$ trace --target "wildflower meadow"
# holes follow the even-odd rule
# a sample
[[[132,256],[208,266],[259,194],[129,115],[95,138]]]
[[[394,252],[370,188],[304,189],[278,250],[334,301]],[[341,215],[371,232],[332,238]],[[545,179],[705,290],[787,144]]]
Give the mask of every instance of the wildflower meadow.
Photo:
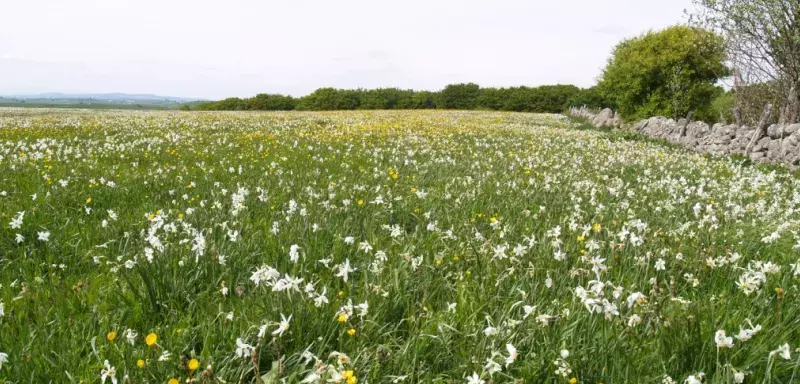
[[[730,158],[715,158],[613,132],[590,131],[561,115],[490,112],[420,111],[280,112],[144,112],[1,109],[0,124],[0,382],[17,383],[630,383],[800,383],[800,181],[790,170],[749,165]]]

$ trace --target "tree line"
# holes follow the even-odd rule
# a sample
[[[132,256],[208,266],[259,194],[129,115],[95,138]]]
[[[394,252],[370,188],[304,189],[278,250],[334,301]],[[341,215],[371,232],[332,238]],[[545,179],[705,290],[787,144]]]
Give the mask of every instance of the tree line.
[[[697,9],[686,24],[648,32],[622,41],[615,46],[595,86],[583,89],[573,85],[549,85],[533,87],[485,88],[473,83],[452,84],[439,91],[419,91],[394,88],[368,89],[320,88],[308,95],[297,98],[285,95],[260,94],[250,98],[231,98],[197,105],[198,110],[344,110],[367,109],[439,109],[490,110],[547,113],[560,113],[571,107],[612,108],[626,121],[660,115],[678,119],[690,115],[711,123],[721,121],[751,124],[760,121],[793,123],[800,120],[800,0],[693,0]],[[774,105],[777,113],[768,114]]]
[[[308,95],[296,98],[288,95],[272,94],[260,94],[250,98],[230,98],[196,105],[195,110],[230,110],[234,111],[263,110],[279,111],[300,110],[318,111],[323,110],[410,109],[440,109],[485,110],[548,113],[560,113],[571,106],[586,105],[595,108],[616,106],[609,102],[594,87],[583,89],[573,85],[549,85],[534,87],[523,86],[504,88],[481,87],[475,83],[449,84],[440,91],[421,91],[393,88],[367,89],[354,89],[320,88]]]

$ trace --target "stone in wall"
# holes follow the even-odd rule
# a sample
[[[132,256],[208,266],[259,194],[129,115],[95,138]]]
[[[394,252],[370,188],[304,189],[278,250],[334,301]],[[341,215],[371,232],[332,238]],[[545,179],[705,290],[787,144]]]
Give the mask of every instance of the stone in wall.
[[[618,125],[619,121],[615,116],[614,112],[611,109],[607,108],[601,111],[592,119],[592,123],[595,127],[612,126],[612,127]]]
[[[744,155],[755,131],[754,127],[744,126],[716,124],[712,126],[699,121],[689,123],[683,135],[681,133],[685,123],[685,119],[675,120],[660,116],[653,117],[639,121],[627,126],[623,126],[617,116],[610,110],[604,110],[598,113],[583,108],[570,110],[571,114],[588,118],[596,126],[617,126],[652,138],[663,139],[677,143],[684,147],[698,152],[709,153],[715,155],[728,155],[739,154]],[[758,140],[746,155],[755,162],[764,162],[781,163],[791,166],[800,166],[800,123],[790,125],[772,125],[767,128],[766,135]]]

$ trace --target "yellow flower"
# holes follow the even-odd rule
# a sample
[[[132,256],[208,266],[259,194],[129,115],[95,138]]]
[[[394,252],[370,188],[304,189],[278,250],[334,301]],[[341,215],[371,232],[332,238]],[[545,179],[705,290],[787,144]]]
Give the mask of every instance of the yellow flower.
[[[346,381],[347,384],[353,384],[357,383],[357,378],[352,370],[347,370],[342,373],[342,379]]]
[[[414,187],[412,187],[411,190],[412,193],[416,193],[417,191],[418,190]]]
[[[178,380],[174,378],[173,378],[168,381],[168,384],[180,384]]]
[[[578,382],[577,378],[574,378],[574,377],[570,379],[569,383],[572,384],[577,384]]]
[[[117,335],[118,334],[114,331],[112,331],[107,334],[107,340],[112,342],[116,339]]]
[[[136,364],[138,368],[143,368],[145,364],[145,361],[141,359],[139,359]]]
[[[577,237],[577,241],[579,242],[583,242],[585,239],[586,238],[582,235],[581,235]]]
[[[601,225],[598,223],[597,223],[593,225],[593,229],[595,232],[599,232],[601,228]]]
[[[344,313],[342,314],[340,314],[337,319],[338,322],[343,323],[347,321],[348,319],[348,315]]]
[[[457,254],[453,256],[453,260],[455,261],[459,261],[459,259],[460,259],[458,254]]]
[[[156,344],[158,338],[157,334],[153,333],[151,333],[147,335],[145,339],[146,344],[151,347]]]
[[[348,335],[353,336],[356,334],[356,330],[352,328],[347,331],[347,333]]]
[[[338,294],[339,298],[340,297],[344,296],[344,291],[339,291]]]
[[[92,197],[88,197],[86,201],[86,204],[91,204],[92,200]]]
[[[435,262],[436,265],[440,265],[442,264],[442,260],[441,259],[437,259]]]
[[[497,218],[496,217],[492,217],[488,220],[493,223],[497,222]]]
[[[360,199],[357,202],[358,205],[360,206],[364,204],[364,200]]]
[[[198,369],[199,367],[199,361],[196,359],[192,359],[188,362],[187,366],[190,371],[194,371]]]

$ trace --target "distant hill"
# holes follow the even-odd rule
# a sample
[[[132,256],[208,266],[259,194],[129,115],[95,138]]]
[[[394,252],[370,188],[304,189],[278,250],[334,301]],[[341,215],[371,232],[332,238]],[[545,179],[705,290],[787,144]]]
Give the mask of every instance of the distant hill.
[[[186,103],[194,103],[207,100],[200,98],[195,98],[164,96],[149,94],[108,93],[94,94],[50,93],[34,94],[0,95],[0,106],[14,106],[47,107],[53,106],[87,108],[115,108],[138,109],[175,109]]]

